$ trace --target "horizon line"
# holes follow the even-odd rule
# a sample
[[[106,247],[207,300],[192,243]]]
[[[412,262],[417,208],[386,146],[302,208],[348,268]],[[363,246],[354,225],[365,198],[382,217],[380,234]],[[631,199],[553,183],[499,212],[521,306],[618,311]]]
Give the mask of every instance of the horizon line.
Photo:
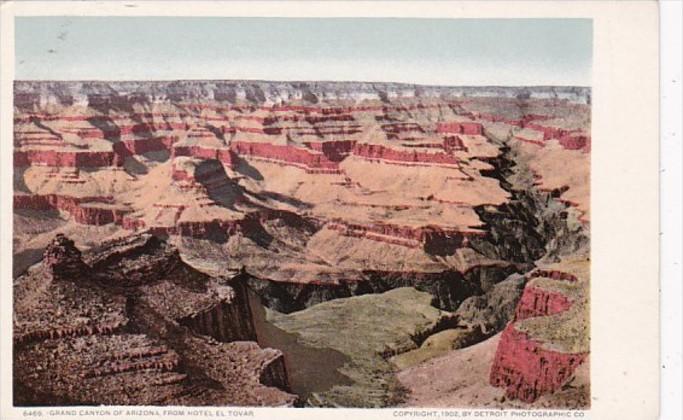
[[[174,78],[170,79],[14,79],[13,82],[48,82],[59,83],[78,82],[85,83],[89,82],[110,83],[136,83],[147,82],[151,83],[174,82],[214,82],[237,83],[243,82],[252,83],[318,83],[369,84],[389,84],[421,87],[444,88],[573,88],[592,89],[591,85],[563,85],[543,84],[539,85],[501,84],[484,84],[480,85],[454,84],[431,84],[407,82],[387,81],[336,80],[314,79],[307,80],[295,79],[291,80],[261,79],[211,79]]]

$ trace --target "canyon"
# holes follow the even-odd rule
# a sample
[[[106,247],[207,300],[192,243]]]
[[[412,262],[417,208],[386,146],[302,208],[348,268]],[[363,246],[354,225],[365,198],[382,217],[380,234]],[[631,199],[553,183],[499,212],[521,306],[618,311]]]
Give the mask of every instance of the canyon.
[[[590,89],[577,87],[470,88],[379,83],[210,81],[143,82],[16,82],[14,86],[14,289],[15,403],[19,405],[100,404],[364,407],[411,406],[587,408],[590,403],[589,366],[590,168]]]

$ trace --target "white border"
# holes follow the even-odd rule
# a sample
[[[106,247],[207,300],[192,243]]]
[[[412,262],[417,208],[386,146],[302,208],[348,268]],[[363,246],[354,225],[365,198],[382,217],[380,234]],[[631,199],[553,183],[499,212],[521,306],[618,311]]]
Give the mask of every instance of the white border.
[[[594,23],[592,193],[592,352],[591,356],[593,400],[589,416],[595,419],[655,419],[658,411],[658,304],[657,281],[658,255],[658,86],[657,4],[653,2],[532,1],[392,2],[305,2],[167,2],[40,2],[6,3],[2,5],[2,102],[0,126],[0,239],[1,310],[0,315],[0,365],[2,395],[0,417],[10,419],[24,418],[25,410],[11,408],[11,337],[11,262],[12,112],[11,82],[13,75],[13,15],[106,15],[283,16],[311,17],[332,16],[433,17],[446,18],[479,17],[573,17],[592,18]],[[395,418],[397,410],[329,410],[319,409],[289,410],[264,408],[255,410],[257,418],[301,419],[308,418],[359,416],[366,418]]]
[[[683,2],[675,1],[662,1],[660,5],[661,79],[661,150],[660,154],[661,228],[661,333],[662,352],[661,357],[661,416],[663,420],[683,419],[682,363],[683,319],[682,257],[683,251],[682,240],[683,196],[683,172],[682,168],[683,146]]]

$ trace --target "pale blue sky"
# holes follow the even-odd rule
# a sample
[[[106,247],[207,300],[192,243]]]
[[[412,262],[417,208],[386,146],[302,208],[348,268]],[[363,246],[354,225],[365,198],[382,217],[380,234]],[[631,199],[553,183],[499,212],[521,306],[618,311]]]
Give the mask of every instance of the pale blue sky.
[[[456,85],[591,85],[592,23],[587,19],[447,19],[341,18],[310,19],[298,18],[158,17],[16,17],[16,78],[20,80],[157,80],[180,79],[338,80],[379,81]]]

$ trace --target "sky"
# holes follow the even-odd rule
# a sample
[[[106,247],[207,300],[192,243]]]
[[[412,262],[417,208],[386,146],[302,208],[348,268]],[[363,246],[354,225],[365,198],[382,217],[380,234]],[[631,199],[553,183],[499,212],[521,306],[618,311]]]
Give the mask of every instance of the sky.
[[[224,17],[17,17],[15,22],[16,80],[157,80],[204,79],[379,81],[443,85],[567,85],[590,86],[592,59],[592,22],[588,19],[420,19],[398,18],[246,18]]]

